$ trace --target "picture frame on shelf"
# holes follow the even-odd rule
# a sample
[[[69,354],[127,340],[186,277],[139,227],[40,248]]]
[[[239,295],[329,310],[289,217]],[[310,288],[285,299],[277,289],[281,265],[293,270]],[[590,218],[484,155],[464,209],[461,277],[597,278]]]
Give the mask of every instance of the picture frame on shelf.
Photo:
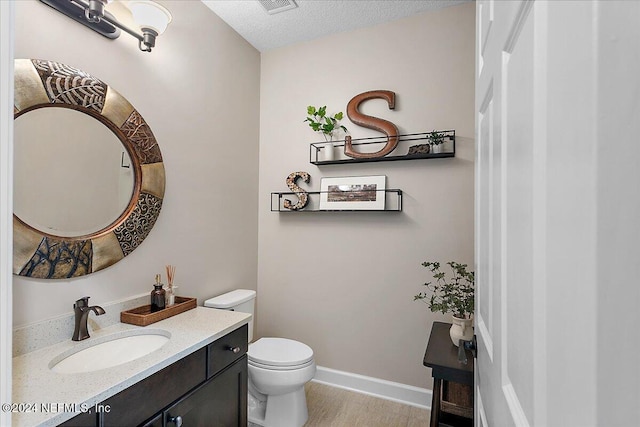
[[[386,188],[386,175],[376,175],[374,176],[327,177],[321,178],[320,193],[319,210],[385,210]]]

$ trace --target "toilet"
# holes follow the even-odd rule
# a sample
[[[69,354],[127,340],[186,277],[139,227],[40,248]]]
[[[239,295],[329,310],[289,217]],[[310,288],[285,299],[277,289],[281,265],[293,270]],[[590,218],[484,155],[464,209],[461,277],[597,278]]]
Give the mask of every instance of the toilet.
[[[250,423],[266,427],[302,427],[308,419],[308,415],[304,385],[313,378],[316,372],[316,366],[312,349],[305,344],[291,339],[270,337],[263,337],[252,343],[253,333],[253,319],[248,326],[248,403],[248,419]],[[206,307],[254,314],[256,292],[252,290],[238,289],[204,301]]]

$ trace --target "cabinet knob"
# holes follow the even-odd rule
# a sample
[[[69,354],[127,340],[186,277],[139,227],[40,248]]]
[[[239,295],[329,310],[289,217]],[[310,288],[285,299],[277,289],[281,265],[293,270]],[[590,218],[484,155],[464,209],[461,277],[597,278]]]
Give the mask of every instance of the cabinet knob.
[[[235,347],[228,347],[228,350],[232,351],[235,354],[239,353],[241,350],[239,346]]]
[[[176,427],[181,427],[183,422],[182,417],[180,416],[170,417],[170,415],[167,421],[170,423],[174,423]]]

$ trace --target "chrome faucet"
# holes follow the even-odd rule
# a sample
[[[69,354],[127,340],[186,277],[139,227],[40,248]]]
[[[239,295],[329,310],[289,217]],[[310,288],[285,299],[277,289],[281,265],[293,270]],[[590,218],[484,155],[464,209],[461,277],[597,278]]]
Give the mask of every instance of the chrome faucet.
[[[89,307],[88,302],[90,297],[86,296],[76,301],[74,305],[75,319],[75,328],[72,340],[75,341],[80,341],[90,337],[87,325],[89,313],[92,311],[97,315],[105,314],[105,310],[99,306],[93,306]]]

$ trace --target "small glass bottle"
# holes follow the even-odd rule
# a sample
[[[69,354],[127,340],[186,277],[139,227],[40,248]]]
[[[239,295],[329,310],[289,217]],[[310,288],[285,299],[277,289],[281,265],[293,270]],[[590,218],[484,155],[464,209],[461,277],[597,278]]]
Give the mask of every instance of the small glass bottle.
[[[165,290],[163,289],[163,285],[160,281],[160,274],[156,274],[156,282],[154,285],[154,289],[151,293],[151,312],[156,312],[165,308]]]

